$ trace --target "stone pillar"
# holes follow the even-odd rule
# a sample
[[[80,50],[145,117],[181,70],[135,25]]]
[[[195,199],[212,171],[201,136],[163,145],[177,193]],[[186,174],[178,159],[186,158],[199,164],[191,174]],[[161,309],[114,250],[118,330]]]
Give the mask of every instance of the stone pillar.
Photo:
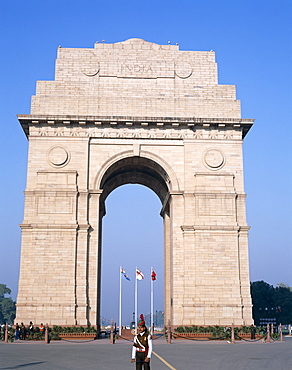
[[[239,231],[238,236],[239,259],[240,263],[240,271],[239,269],[240,277],[240,283],[242,302],[242,321],[243,319],[242,325],[253,325],[252,312],[252,304],[250,292],[249,268],[248,251],[248,234],[249,226],[242,226]]]
[[[75,273],[76,227],[64,225],[56,226],[50,225],[43,229],[41,224],[31,228],[23,227],[20,280],[17,302],[17,316],[16,320],[20,322],[26,322],[33,321],[34,325],[38,325],[42,322],[47,322],[51,325],[75,325],[76,321],[75,314],[76,305],[75,296]]]
[[[102,193],[102,190],[90,190],[88,210],[90,227],[89,232],[88,255],[89,255],[88,262],[88,293],[89,315],[89,325],[96,325],[99,333],[100,319],[100,298],[101,276],[101,223],[102,217],[100,214],[100,197]]]
[[[80,225],[78,230],[76,252],[76,313],[76,325],[88,325],[88,225]]]
[[[195,311],[195,304],[197,296],[197,291],[196,287],[197,283],[196,274],[196,262],[197,258],[196,253],[195,238],[195,234],[194,227],[189,225],[185,226],[185,224],[182,228],[183,237],[184,259],[183,263],[184,267],[183,288],[184,293],[182,297],[183,314],[182,317],[181,325],[189,326],[194,324],[197,319],[198,312]]]
[[[184,246],[183,235],[181,227],[183,225],[184,213],[184,201],[182,192],[172,192],[170,202],[171,226],[172,244],[172,262],[173,260],[172,269],[172,294],[171,298],[172,316],[171,322],[173,326],[178,326],[182,324],[183,320],[183,308],[184,286],[184,277],[185,273],[184,268]]]
[[[171,242],[170,217],[168,213],[164,213],[163,217],[164,219],[164,320],[165,326],[172,317],[172,309],[171,305],[172,295],[172,246]]]

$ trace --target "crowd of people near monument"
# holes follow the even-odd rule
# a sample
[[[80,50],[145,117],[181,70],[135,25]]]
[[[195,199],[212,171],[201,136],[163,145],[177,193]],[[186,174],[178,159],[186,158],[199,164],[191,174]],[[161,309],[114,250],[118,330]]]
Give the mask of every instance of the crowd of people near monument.
[[[33,339],[35,332],[42,334],[46,333],[45,332],[45,327],[42,322],[39,327],[35,327],[32,321],[30,321],[29,325],[25,326],[23,322],[19,325],[17,322],[13,327],[14,331],[14,339],[17,340]],[[11,325],[7,326],[6,322],[4,322],[1,326],[1,334],[2,340],[4,340],[6,327],[7,327],[8,333],[10,333]]]

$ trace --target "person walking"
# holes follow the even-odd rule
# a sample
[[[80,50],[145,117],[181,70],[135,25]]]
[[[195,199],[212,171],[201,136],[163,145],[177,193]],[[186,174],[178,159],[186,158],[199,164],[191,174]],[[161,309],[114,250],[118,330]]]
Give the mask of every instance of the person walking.
[[[256,327],[253,325],[251,325],[251,339],[254,340],[255,339],[256,331]]]
[[[2,330],[2,339],[4,342],[5,338],[6,324],[6,323],[5,320],[1,328]]]
[[[137,329],[137,333],[134,338],[134,343],[132,349],[132,357],[131,361],[132,363],[136,362],[136,370],[150,370],[150,362],[152,351],[152,337],[148,331],[145,322],[144,317],[141,313]]]
[[[30,340],[31,339],[32,339],[34,332],[34,328],[33,323],[31,320],[30,323],[28,327],[28,336],[31,336]]]
[[[43,335],[44,335],[45,331],[45,327],[42,322],[40,326],[39,325],[40,334]]]
[[[25,340],[26,338],[26,328],[24,324],[22,323],[21,322],[20,331],[20,338],[21,340]]]
[[[15,334],[15,340],[19,340],[20,338],[19,334],[20,336],[20,328],[18,323],[16,323],[15,327],[15,331],[14,336]]]

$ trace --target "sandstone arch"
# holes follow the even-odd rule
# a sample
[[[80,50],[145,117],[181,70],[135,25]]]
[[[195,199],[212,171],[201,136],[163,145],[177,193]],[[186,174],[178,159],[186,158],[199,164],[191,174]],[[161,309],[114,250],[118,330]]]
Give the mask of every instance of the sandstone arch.
[[[252,119],[241,119],[240,103],[236,98],[235,86],[218,84],[217,69],[214,51],[180,51],[177,45],[156,45],[136,38],[115,44],[95,44],[94,49],[75,49],[59,48],[55,81],[38,81],[36,95],[32,97],[31,115],[19,115],[19,120],[30,142],[24,219],[22,225],[22,245],[19,290],[17,301],[17,321],[66,325],[99,325],[101,223],[104,212],[104,200],[114,188],[123,184],[138,182],[151,188],[161,198],[165,232],[165,320],[170,319],[173,325],[252,324],[248,258],[248,227],[245,214],[245,195],[243,183],[242,142],[253,123]]]

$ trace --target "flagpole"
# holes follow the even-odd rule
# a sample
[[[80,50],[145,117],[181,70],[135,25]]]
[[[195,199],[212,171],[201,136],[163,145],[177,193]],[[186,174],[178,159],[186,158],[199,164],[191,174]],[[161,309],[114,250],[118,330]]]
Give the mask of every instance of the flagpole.
[[[120,289],[119,298],[119,334],[121,337],[121,333],[122,317],[122,268],[120,265],[120,280],[119,285]]]
[[[154,304],[154,291],[153,293],[154,286],[152,276],[153,267],[151,267],[151,275],[150,273],[151,279],[151,301],[150,306],[151,304],[150,311],[150,320],[151,334],[153,334],[153,320]]]
[[[137,268],[136,266],[135,275],[135,328],[137,328],[138,316],[138,288],[137,279],[138,281],[137,276]]]

